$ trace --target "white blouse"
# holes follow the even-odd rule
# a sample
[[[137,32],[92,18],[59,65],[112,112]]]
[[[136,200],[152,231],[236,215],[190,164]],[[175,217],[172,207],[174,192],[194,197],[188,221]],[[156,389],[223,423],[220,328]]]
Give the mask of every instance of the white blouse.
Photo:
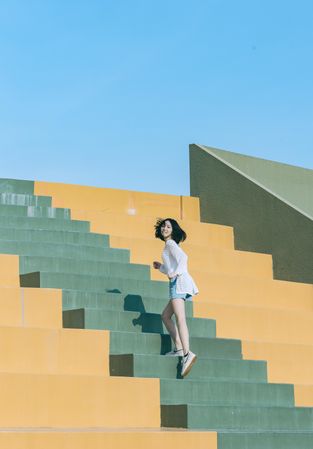
[[[167,275],[173,276],[177,276],[176,289],[177,293],[188,293],[192,295],[196,295],[199,291],[192,277],[188,272],[187,263],[188,257],[186,254],[173,239],[168,239],[165,244],[165,246],[162,254],[163,264],[158,268],[161,272]]]

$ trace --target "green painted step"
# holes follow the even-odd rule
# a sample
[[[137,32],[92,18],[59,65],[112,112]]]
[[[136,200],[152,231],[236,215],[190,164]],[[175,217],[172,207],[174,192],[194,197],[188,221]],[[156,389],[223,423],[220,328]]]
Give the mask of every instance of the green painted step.
[[[7,205],[30,206],[43,206],[47,207],[47,206],[51,207],[52,203],[52,197],[48,196],[36,196],[27,194],[7,193],[0,193],[0,205]]]
[[[262,407],[210,405],[194,404],[183,404],[179,405],[161,405],[161,425],[164,427],[179,427],[195,429],[222,430],[230,429],[242,432],[245,430],[256,431],[274,430],[277,431],[309,431],[313,430],[313,408],[305,407]]]
[[[160,314],[131,312],[125,311],[111,311],[100,309],[93,309],[83,308],[81,309],[63,311],[63,327],[68,328],[102,329],[119,330],[127,332],[136,332],[169,334],[163,323]],[[186,318],[190,336],[199,337],[215,337],[216,333],[215,320],[198,318]]]
[[[290,432],[286,431],[276,432],[271,431],[265,432],[246,432],[246,433],[238,431],[234,432],[218,432],[218,449],[313,449],[313,432]]]
[[[169,335],[114,331],[110,331],[110,354],[127,354],[131,353],[142,354],[164,354],[172,349],[172,343]],[[190,339],[190,349],[200,357],[209,357],[223,359],[242,359],[241,346],[241,341],[233,339],[210,338],[192,337]]]
[[[17,229],[13,227],[9,228],[2,228],[0,225],[0,240],[22,242],[53,243],[72,244],[107,247],[109,246],[109,235],[83,232],[76,232],[56,230],[45,230],[37,229],[33,230],[29,229]]]
[[[68,273],[64,274],[60,273],[45,272],[41,272],[26,274],[20,276],[21,286],[27,287],[71,289],[77,290],[111,292],[115,291],[126,294],[132,294],[153,296],[168,297],[169,291],[168,282],[148,280],[142,280],[130,279],[119,277],[111,277],[72,274]],[[119,249],[111,249],[113,255]],[[129,250],[119,250],[126,251],[129,255]]]
[[[4,227],[20,229],[29,229],[33,230],[37,229],[69,231],[78,232],[90,232],[90,222],[86,221],[72,220],[64,219],[37,217],[22,217],[4,216],[0,216],[0,225],[2,229]]]
[[[39,217],[65,219],[70,219],[70,209],[66,208],[41,207],[31,206],[2,205],[0,206],[0,216],[5,216],[28,217]]]
[[[34,193],[34,181],[24,180],[20,180],[1,178],[0,181],[0,192],[9,193],[26,194],[33,195]]]
[[[204,379],[235,380],[257,382],[267,382],[267,365],[265,361],[230,359],[219,359],[199,357],[188,375],[188,379]],[[180,369],[181,361],[181,357],[177,357],[146,354],[117,354],[119,355],[110,354],[110,375],[132,377],[182,378]]]
[[[294,407],[294,386],[289,384],[280,384],[261,382],[225,381],[221,381],[217,379],[189,379],[189,377],[183,380],[176,379],[160,379],[161,405],[180,404],[191,404],[239,406],[266,407]]]
[[[150,267],[142,264],[128,263],[109,262],[94,261],[86,259],[84,260],[55,257],[43,257],[21,256],[20,259],[20,273],[22,274],[41,270],[44,271],[64,273],[95,275],[100,276],[109,276],[118,277],[122,272],[125,277],[138,279],[149,280],[150,278]]]
[[[124,295],[120,293],[100,293],[75,290],[62,290],[63,310],[83,308],[97,308],[109,310],[144,312],[157,313],[161,314],[169,300],[166,298],[143,296],[134,294]],[[193,301],[186,301],[185,306],[186,316],[193,316]]]
[[[130,251],[125,249],[89,246],[85,245],[65,244],[47,243],[27,242],[5,241],[0,241],[0,253],[5,254],[16,254],[22,256],[44,256],[48,255],[56,257],[91,259],[105,261],[112,261],[124,263],[128,263],[130,258]],[[61,279],[72,276],[72,275],[60,274]],[[54,288],[63,288],[60,286],[54,284]],[[80,277],[80,275],[76,275],[76,277]],[[28,287],[32,285],[24,285]]]

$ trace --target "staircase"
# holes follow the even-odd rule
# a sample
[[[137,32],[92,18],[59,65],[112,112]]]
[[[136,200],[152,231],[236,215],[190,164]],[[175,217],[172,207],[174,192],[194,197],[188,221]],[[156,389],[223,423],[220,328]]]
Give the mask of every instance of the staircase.
[[[0,180],[0,260],[1,266],[0,291],[2,347],[0,363],[1,390],[2,394],[0,447],[15,448],[42,447],[81,448],[169,448],[175,446],[198,449],[307,449],[313,446],[313,285],[273,280],[271,256],[234,250],[232,227],[200,223],[198,198],[28,181]],[[193,303],[185,303],[192,351],[198,355],[198,360],[185,380],[180,376],[180,358],[165,357],[164,353],[170,350],[171,342],[160,315],[168,300],[168,283],[166,277],[152,267],[152,260],[159,260],[164,243],[155,239],[153,225],[159,216],[176,218],[187,233],[187,241],[181,244],[189,257],[189,269],[200,290]]]

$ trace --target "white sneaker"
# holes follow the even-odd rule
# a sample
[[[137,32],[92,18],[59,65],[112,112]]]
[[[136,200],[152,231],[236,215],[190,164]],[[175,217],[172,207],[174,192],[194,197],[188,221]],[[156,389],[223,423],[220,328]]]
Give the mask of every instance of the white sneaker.
[[[181,358],[184,354],[183,353],[183,349],[178,349],[180,350],[173,350],[165,354],[167,356],[181,356]]]
[[[190,371],[192,367],[192,366],[196,361],[197,357],[193,352],[189,351],[190,352],[186,355],[188,356],[183,356],[182,363],[182,367],[181,374],[182,376],[186,376]]]

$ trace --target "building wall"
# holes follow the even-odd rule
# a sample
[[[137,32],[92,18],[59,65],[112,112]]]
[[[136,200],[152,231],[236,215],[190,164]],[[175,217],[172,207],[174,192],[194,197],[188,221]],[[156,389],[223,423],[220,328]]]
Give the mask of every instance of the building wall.
[[[201,221],[234,226],[235,244],[236,249],[269,253],[273,253],[273,268],[274,278],[302,282],[313,283],[313,224],[312,220],[259,185],[202,148],[196,145],[190,145],[190,195],[199,197]]]

